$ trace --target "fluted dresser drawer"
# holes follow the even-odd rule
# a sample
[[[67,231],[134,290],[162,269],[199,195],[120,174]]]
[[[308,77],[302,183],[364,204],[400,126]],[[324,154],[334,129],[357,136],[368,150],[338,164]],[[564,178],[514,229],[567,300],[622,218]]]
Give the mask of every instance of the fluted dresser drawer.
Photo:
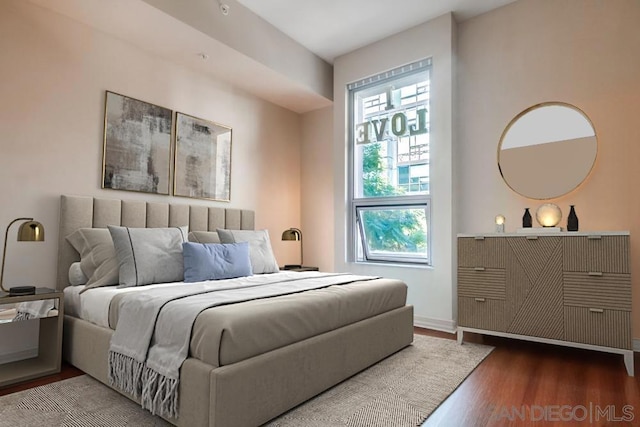
[[[632,346],[630,330],[631,330],[631,313],[627,311],[614,310],[595,308],[565,306],[565,340],[570,341],[601,346],[619,348],[631,350]]]
[[[507,324],[505,306],[505,301],[487,298],[477,297],[458,297],[458,324],[461,326],[505,332]]]
[[[479,297],[497,299],[505,299],[506,293],[506,271],[503,269],[496,269],[480,267],[470,268],[461,268],[458,269],[458,296],[463,297]]]
[[[563,256],[563,270],[568,271],[625,273],[630,273],[629,260],[629,236],[625,235],[611,235],[607,236],[595,235],[587,236],[569,236],[564,239]]]
[[[476,236],[476,237],[458,238],[458,267],[506,268],[508,253],[508,245],[504,238]]]
[[[568,272],[563,272],[563,280],[564,284],[563,291],[564,305],[576,306],[588,308],[601,308],[628,311],[631,311],[632,297],[631,279],[630,274],[620,273],[602,273]]]

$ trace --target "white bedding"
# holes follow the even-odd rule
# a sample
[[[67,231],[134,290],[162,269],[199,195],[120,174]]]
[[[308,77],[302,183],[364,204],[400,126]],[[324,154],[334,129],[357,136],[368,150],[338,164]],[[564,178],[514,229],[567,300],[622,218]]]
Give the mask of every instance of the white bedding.
[[[179,282],[149,285],[137,287],[119,288],[113,286],[93,288],[84,293],[80,293],[84,288],[84,286],[67,286],[64,290],[65,313],[82,319],[103,327],[109,327],[109,311],[111,300],[117,295],[123,293],[139,291],[146,289],[158,288],[179,285],[187,286],[200,283],[213,283],[212,282],[199,282],[189,283]],[[293,278],[312,277],[322,273],[316,272],[303,272],[281,271],[282,272],[269,274],[270,278],[274,275],[279,275],[284,278]],[[240,284],[247,281],[247,278],[232,279]],[[219,282],[229,282],[227,280]]]

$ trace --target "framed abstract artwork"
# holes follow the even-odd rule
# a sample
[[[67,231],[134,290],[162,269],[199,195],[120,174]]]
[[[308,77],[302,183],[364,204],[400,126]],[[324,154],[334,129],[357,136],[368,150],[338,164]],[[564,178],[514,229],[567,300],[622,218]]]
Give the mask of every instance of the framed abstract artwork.
[[[103,161],[102,188],[133,191],[168,195],[170,190],[172,110],[115,93],[107,91],[105,106]]]
[[[176,134],[174,180],[174,195],[187,197],[207,199],[221,201],[230,201],[231,152],[232,138],[232,128],[181,113],[176,113]]]

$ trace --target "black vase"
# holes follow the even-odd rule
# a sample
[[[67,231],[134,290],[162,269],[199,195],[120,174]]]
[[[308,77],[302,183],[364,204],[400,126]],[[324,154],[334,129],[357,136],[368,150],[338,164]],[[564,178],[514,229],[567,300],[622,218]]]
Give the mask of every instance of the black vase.
[[[531,228],[532,226],[532,219],[531,215],[529,211],[529,208],[525,208],[525,211],[522,220],[522,227],[525,228]]]
[[[567,221],[567,231],[578,231],[579,225],[578,217],[577,216],[574,207],[574,205],[570,205],[570,210]]]

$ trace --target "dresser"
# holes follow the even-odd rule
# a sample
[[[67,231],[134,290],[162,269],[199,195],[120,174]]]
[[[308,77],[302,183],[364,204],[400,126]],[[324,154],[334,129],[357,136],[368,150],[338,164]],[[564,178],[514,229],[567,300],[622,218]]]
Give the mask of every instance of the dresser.
[[[628,374],[634,376],[631,322],[631,283],[628,232],[575,233],[559,232],[543,234],[503,233],[480,235],[458,235],[458,342],[462,343],[465,331],[622,354]]]

